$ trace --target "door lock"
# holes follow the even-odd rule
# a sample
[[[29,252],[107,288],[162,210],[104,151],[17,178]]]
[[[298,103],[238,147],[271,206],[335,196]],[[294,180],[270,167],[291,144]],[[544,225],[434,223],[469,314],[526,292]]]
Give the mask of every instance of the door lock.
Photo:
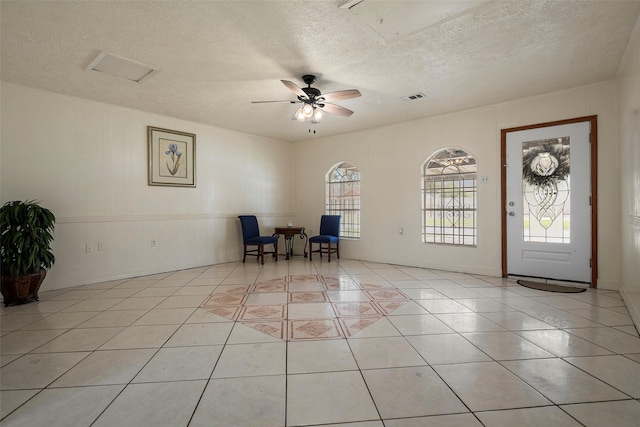
[[[515,212],[511,211],[507,214],[509,214],[509,216],[515,216]]]

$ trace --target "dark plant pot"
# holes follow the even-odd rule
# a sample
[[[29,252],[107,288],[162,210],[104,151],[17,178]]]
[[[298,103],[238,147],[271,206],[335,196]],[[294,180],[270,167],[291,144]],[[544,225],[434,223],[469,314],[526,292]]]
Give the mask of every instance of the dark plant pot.
[[[41,269],[39,273],[35,273],[16,277],[7,275],[2,275],[1,280],[1,293],[4,299],[4,303],[5,307],[11,305],[17,305],[39,300],[38,295],[38,291],[45,277],[47,272],[45,269]]]

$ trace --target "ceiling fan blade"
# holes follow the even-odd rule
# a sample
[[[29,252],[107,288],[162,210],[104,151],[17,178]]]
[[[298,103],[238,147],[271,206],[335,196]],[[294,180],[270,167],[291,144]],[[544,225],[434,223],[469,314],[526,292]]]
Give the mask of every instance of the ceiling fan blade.
[[[305,98],[308,98],[307,94],[298,86],[294,83],[290,81],[285,80],[281,80],[282,83],[290,90],[298,96]]]
[[[351,116],[354,112],[348,109],[337,105],[325,103],[324,105],[318,107],[327,112],[338,115],[342,116],[347,117]]]
[[[324,99],[326,101],[331,102],[359,97],[362,95],[357,89],[351,89],[349,90],[342,90],[323,94],[319,97]]]
[[[289,103],[294,104],[299,102],[301,101],[283,100],[275,100],[271,101],[253,101],[250,103]]]

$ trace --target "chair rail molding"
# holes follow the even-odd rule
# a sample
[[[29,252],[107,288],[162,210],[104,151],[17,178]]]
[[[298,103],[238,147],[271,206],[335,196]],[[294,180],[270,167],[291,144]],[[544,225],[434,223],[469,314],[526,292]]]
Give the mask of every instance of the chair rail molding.
[[[242,212],[234,212],[232,213],[203,213],[181,214],[152,214],[130,215],[102,215],[80,216],[61,216],[56,218],[56,223],[60,224],[65,223],[89,223],[112,222],[128,222],[151,221],[199,220],[206,219],[224,219],[237,220],[238,215],[242,215]],[[293,212],[269,212],[259,213],[254,213],[256,217],[271,218],[289,217],[293,216]]]

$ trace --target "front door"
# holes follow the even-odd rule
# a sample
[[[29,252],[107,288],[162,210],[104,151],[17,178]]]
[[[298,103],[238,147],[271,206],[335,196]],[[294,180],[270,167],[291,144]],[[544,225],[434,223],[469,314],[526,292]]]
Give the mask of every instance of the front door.
[[[595,117],[586,118],[520,128],[503,130],[503,157],[505,168],[503,175],[503,274],[588,283],[595,285],[592,232],[592,150],[596,150],[591,139],[592,125],[595,126]]]

